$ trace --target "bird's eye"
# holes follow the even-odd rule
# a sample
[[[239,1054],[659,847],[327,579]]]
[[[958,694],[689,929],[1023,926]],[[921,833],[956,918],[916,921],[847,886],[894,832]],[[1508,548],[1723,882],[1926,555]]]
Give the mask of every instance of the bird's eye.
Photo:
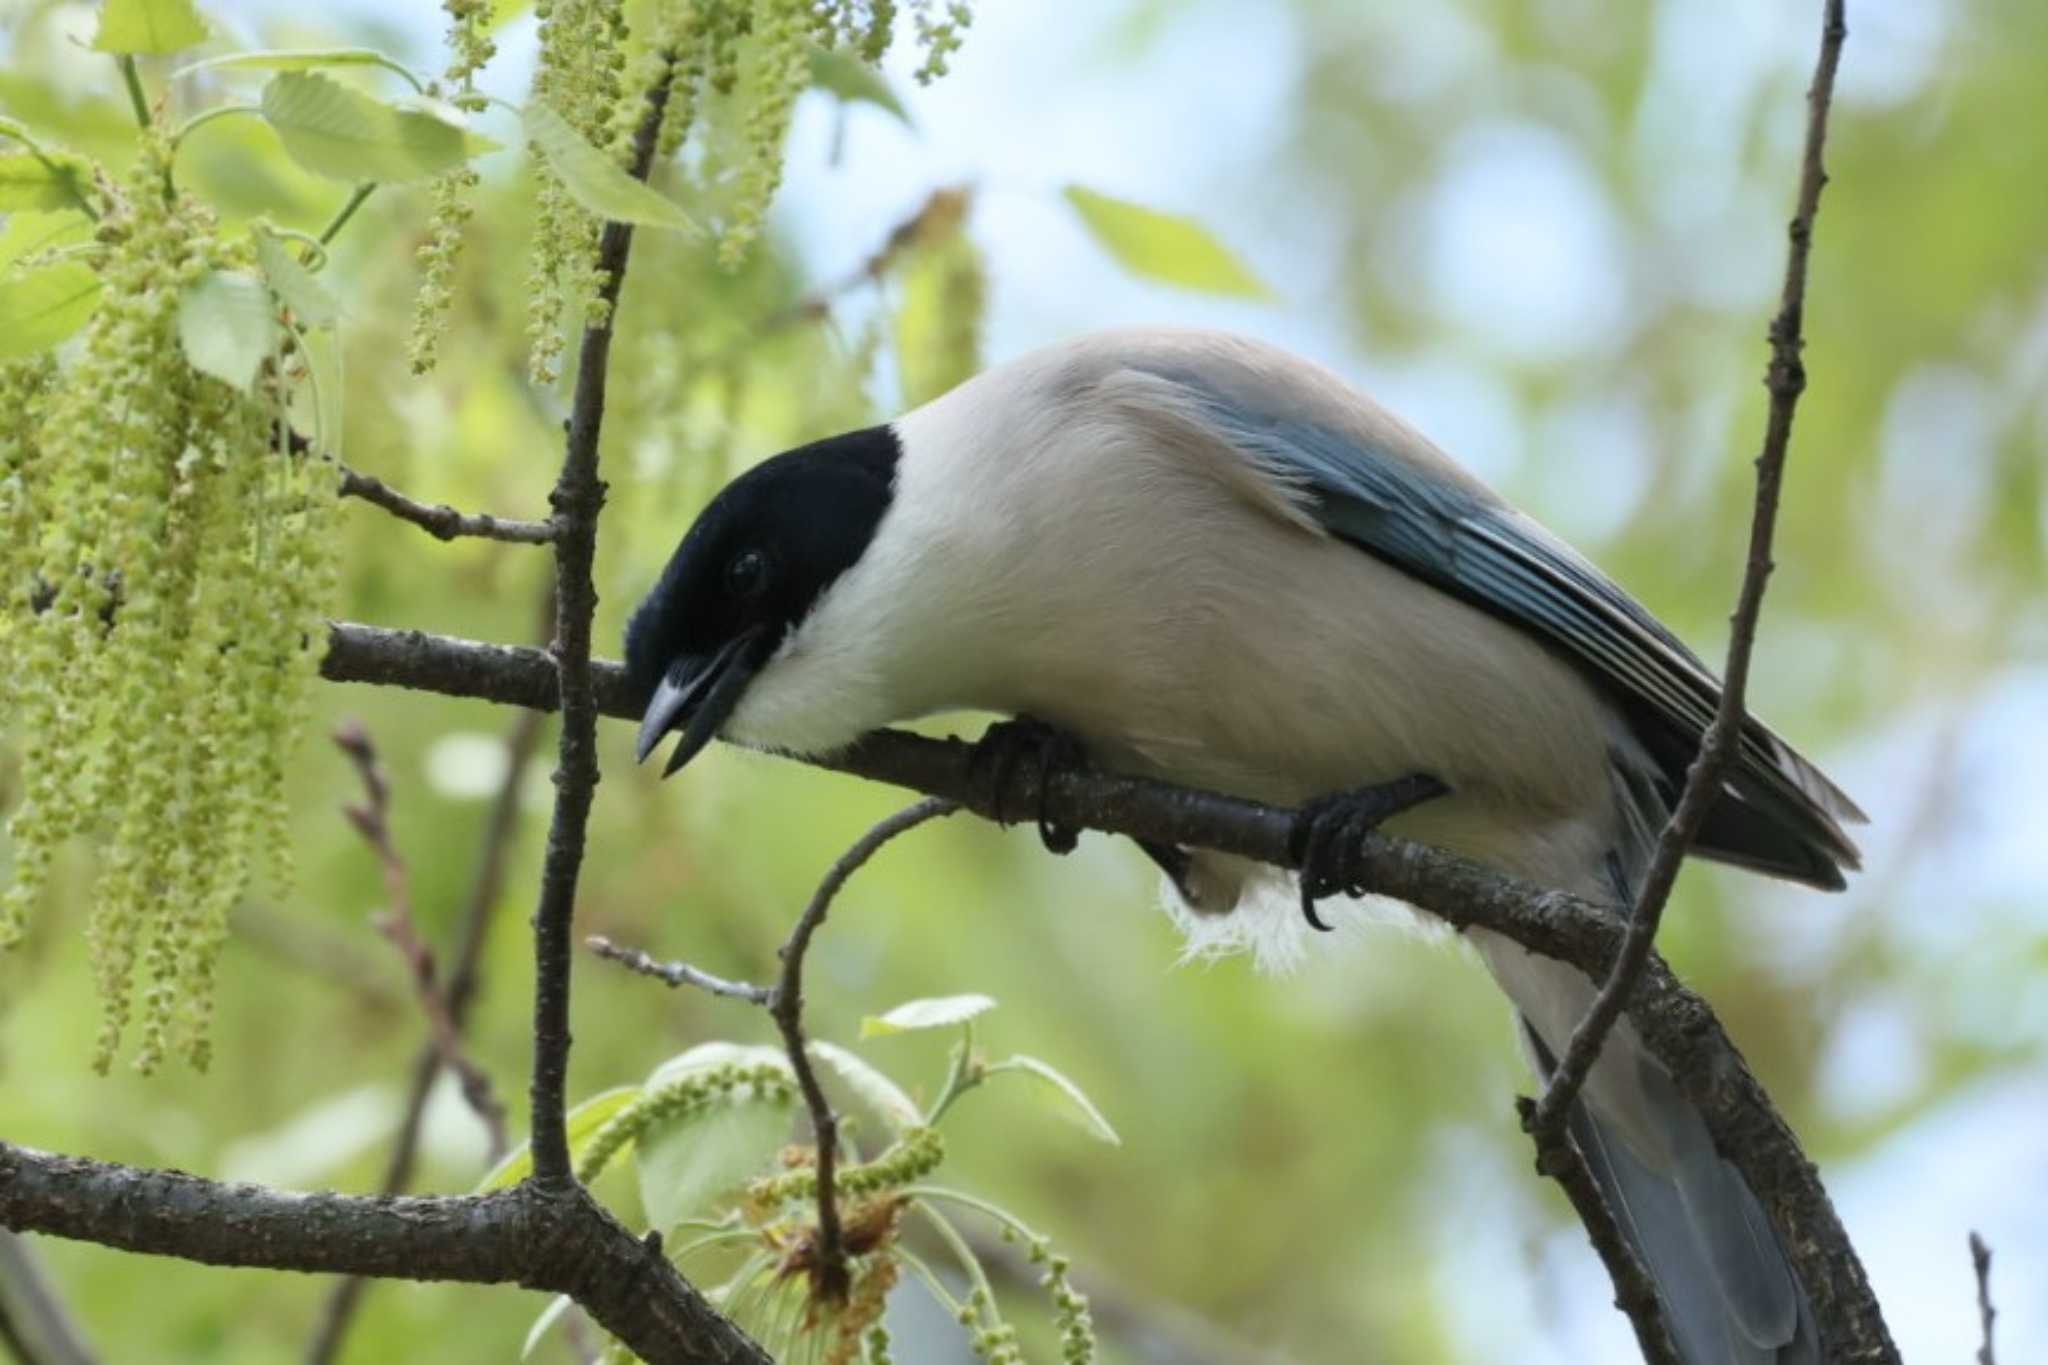
[[[725,579],[726,589],[735,597],[749,599],[758,595],[766,585],[768,577],[768,559],[760,550],[749,549],[741,552],[730,561],[726,568]]]

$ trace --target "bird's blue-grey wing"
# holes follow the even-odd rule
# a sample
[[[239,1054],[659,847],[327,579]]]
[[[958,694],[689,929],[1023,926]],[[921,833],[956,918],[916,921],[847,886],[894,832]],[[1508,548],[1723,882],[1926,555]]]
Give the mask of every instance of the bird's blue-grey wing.
[[[1720,684],[1704,663],[1636,601],[1556,537],[1466,479],[1442,476],[1431,465],[1445,458],[1432,451],[1376,449],[1357,431],[1297,413],[1273,412],[1190,371],[1167,369],[1157,373],[1186,390],[1195,408],[1220,437],[1304,494],[1315,519],[1332,534],[1546,640],[1581,664],[1614,695],[1667,776],[1667,795],[1673,794],[1719,704]],[[1857,850],[1840,826],[1864,815],[1826,776],[1753,717],[1745,723],[1740,752],[1697,847],[1698,852],[1822,886],[1839,887],[1842,868],[1857,866]],[[1389,425],[1388,443],[1420,439]]]

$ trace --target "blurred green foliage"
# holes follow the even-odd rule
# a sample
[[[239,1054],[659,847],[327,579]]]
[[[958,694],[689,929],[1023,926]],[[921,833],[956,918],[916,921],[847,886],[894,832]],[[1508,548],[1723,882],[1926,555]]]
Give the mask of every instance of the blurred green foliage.
[[[2048,11],[2028,0],[1952,0],[1899,69],[1869,68],[1851,32],[1806,320],[1813,388],[1800,410],[1754,695],[1775,726],[1836,763],[1873,814],[1873,874],[1834,903],[1729,873],[1692,872],[1663,934],[1666,951],[1709,998],[1824,1165],[1846,1166],[1987,1078],[2039,1073],[2048,1029],[2024,991],[2048,955],[2040,897],[1958,868],[2015,854],[1969,835],[2014,823],[1968,797],[1986,759],[1973,727],[2017,686],[2024,751],[2040,755],[2048,406]],[[1469,0],[1428,7],[1291,0],[1286,116],[1257,165],[1220,164],[1210,193],[1289,243],[1308,222],[1340,243],[1312,301],[1274,274],[1273,292],[1357,343],[1366,375],[1446,375],[1511,437],[1488,476],[1583,547],[1711,657],[1737,580],[1763,401],[1760,377],[1812,46],[1810,25],[1684,0]],[[1577,1237],[1528,1167],[1509,1098],[1526,1083],[1498,997],[1454,947],[1384,933],[1275,984],[1236,960],[1183,970],[1144,861],[1098,837],[1057,863],[1030,836],[952,820],[917,833],[852,882],[812,961],[809,1011],[819,1037],[853,1040],[862,1019],[907,998],[983,990],[1002,999],[1001,1039],[1055,1062],[1101,1105],[1124,1145],[1108,1149],[1045,1109],[970,1105],[948,1130],[954,1178],[1023,1212],[1077,1256],[1077,1277],[1146,1322],[1192,1314],[1278,1354],[1311,1360],[1500,1359],[1466,1238],[1544,1293],[1551,1239]],[[48,916],[0,970],[0,1134],[45,1148],[297,1186],[373,1187],[422,1029],[400,963],[365,923],[382,898],[376,868],[337,812],[354,778],[319,732],[360,716],[387,758],[423,929],[444,944],[470,881],[505,714],[434,696],[326,686],[291,780],[303,890],[290,904],[249,904],[224,960],[211,1074],[95,1079],[86,1067],[97,1010],[75,916]],[[598,638],[610,642],[696,508],[733,471],[784,446],[873,420],[933,381],[896,311],[909,277],[814,308],[818,286],[786,240],[727,272],[703,242],[642,233],[623,307],[606,444]],[[558,460],[565,393],[529,385],[522,328],[531,180],[510,155],[487,163],[436,374],[413,378],[405,342],[429,197],[417,186],[381,191],[335,248],[342,454],[430,503],[538,516]],[[664,787],[609,726],[578,928],[757,980],[824,866],[901,794],[755,755],[719,750]],[[297,1355],[326,1285],[47,1243],[38,1246],[109,1360],[259,1362]],[[523,546],[434,541],[364,505],[346,508],[348,618],[512,642],[537,639],[546,554]],[[1561,164],[1594,198],[1606,302],[1544,327],[1472,303],[1473,284],[1552,268],[1546,252],[1434,264],[1460,237],[1441,206],[1464,183],[1498,188],[1488,245],[1517,247],[1508,168]],[[767,1018],[741,1004],[662,988],[586,958],[575,989],[574,1097],[637,1081],[662,1059],[705,1040],[773,1041]],[[112,65],[70,44],[82,5],[0,5],[0,109],[62,145],[121,165],[133,130]],[[376,1287],[343,1358],[507,1361],[542,1303],[509,1289]],[[484,964],[474,1048],[518,1116],[528,1050],[529,908],[550,789],[535,775]],[[297,169],[264,122],[223,118],[195,132],[179,164],[222,212],[317,232],[346,192]],[[421,1188],[466,1190],[485,1172],[482,1133],[450,1090],[431,1109]],[[1834,1075],[1830,1043],[1873,1009],[1898,1022],[1913,1047],[1871,1099]],[[266,46],[389,42],[376,25],[249,4],[246,28]],[[1103,61],[1137,67],[1207,4],[1145,0],[1122,9]],[[859,1044],[900,1081],[944,1074],[944,1039],[917,1034]],[[677,201],[716,217],[721,181],[657,176]],[[864,251],[888,237],[889,221],[834,221],[832,233]],[[186,76],[177,98],[215,100],[236,75]],[[1147,1359],[1106,1314],[1107,1359]],[[983,263],[997,291],[1056,288]],[[83,851],[59,876],[74,899],[90,882]],[[1230,53],[1175,79],[1219,79]],[[7,750],[0,793],[21,789]],[[971,37],[956,79],[976,79]]]

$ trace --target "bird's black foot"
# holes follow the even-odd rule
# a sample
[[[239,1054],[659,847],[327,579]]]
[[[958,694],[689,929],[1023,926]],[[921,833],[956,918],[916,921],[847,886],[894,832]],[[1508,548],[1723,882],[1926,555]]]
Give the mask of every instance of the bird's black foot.
[[[1192,890],[1189,879],[1193,870],[1193,856],[1188,850],[1178,845],[1136,840],[1139,846],[1153,863],[1161,869],[1172,882],[1183,903],[1194,906],[1197,899]]]
[[[1365,892],[1359,860],[1361,838],[1389,818],[1426,801],[1447,794],[1450,788],[1432,775],[1415,773],[1384,783],[1359,787],[1314,799],[1298,810],[1290,836],[1290,852],[1298,868],[1302,911],[1310,925],[1323,932],[1333,927],[1321,919],[1314,906],[1318,899],[1341,893],[1355,895]]]
[[[1049,852],[1065,855],[1077,846],[1078,830],[1051,820],[1047,813],[1047,797],[1052,778],[1058,773],[1086,767],[1086,754],[1079,741],[1065,731],[1027,715],[991,725],[975,744],[970,768],[988,795],[990,806],[1001,815],[1008,805],[1006,798],[1012,778],[1028,764],[1035,777],[1036,809],[1035,820],[1042,842]]]

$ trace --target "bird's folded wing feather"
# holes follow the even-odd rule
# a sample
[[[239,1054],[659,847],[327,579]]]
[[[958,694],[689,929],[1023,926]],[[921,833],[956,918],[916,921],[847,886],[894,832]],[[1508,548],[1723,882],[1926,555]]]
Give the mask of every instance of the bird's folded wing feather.
[[[1345,426],[1267,410],[1192,371],[1176,368],[1148,371],[1147,379],[1173,385],[1175,418],[1204,420],[1217,437],[1299,499],[1322,529],[1454,595],[1545,638],[1676,734],[1688,759],[1714,717],[1721,690],[1718,680],[1693,653],[1632,598],[1563,542],[1461,473],[1424,440],[1376,410]],[[1843,866],[1856,866],[1856,850],[1837,822],[1865,819],[1851,799],[1761,722],[1749,717],[1727,786],[1730,798],[1798,827]]]

